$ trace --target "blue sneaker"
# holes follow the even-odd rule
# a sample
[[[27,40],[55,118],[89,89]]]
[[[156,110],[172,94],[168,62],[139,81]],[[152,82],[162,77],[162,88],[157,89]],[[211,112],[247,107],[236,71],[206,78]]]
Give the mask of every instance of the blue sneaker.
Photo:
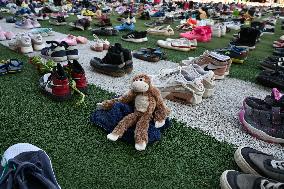
[[[9,61],[8,59],[7,66],[8,73],[16,73],[22,71],[23,66],[23,62],[19,60],[15,59],[10,59]]]
[[[7,65],[5,61],[1,61],[0,64],[0,76],[7,74],[8,70],[7,69]]]
[[[125,23],[122,24],[117,26],[115,26],[116,31],[117,30],[120,31],[127,31],[125,30],[130,31],[134,31],[135,27],[134,23],[129,23],[131,24]]]
[[[41,189],[45,188],[54,189],[61,189],[57,182],[52,168],[51,161],[49,157],[46,152],[39,148],[31,144],[25,143],[20,143],[12,146],[7,149],[4,153],[2,157],[0,170],[1,174],[0,181],[0,188],[6,188],[29,189]]]
[[[165,12],[159,11],[155,13],[151,16],[154,17],[164,17],[165,16]]]

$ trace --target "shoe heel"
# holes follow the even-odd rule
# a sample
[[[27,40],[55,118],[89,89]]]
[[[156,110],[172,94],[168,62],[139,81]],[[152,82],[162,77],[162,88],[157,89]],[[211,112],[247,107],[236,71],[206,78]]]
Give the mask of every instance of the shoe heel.
[[[205,89],[205,92],[204,92],[202,97],[204,98],[208,98],[212,96],[214,94],[215,90],[216,89]]]
[[[40,51],[46,46],[43,44],[39,44],[41,45],[35,44],[33,46],[34,51]]]

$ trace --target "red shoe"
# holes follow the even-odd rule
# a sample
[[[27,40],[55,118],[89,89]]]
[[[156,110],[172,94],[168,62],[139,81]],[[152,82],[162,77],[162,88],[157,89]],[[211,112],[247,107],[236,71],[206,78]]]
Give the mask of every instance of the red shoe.
[[[57,101],[63,101],[67,100],[71,98],[71,92],[70,90],[68,77],[67,77],[65,72],[60,63],[58,63],[56,67],[53,69],[52,73],[45,74],[45,75],[41,77],[39,83],[40,83],[40,87],[42,91],[53,99]]]
[[[87,80],[85,75],[85,71],[84,70],[80,64],[77,60],[73,60],[73,62],[72,64],[69,60],[68,65],[70,66],[71,70],[71,75],[72,79],[76,82],[76,88],[82,92],[85,93],[87,92],[87,88],[88,88],[87,84]]]
[[[180,37],[189,39],[190,40],[196,39],[199,42],[206,42],[212,39],[208,37],[210,37],[208,33],[210,32],[206,29],[202,29],[204,28],[200,26],[201,27],[198,27],[194,28],[191,32],[181,33],[180,32]]]

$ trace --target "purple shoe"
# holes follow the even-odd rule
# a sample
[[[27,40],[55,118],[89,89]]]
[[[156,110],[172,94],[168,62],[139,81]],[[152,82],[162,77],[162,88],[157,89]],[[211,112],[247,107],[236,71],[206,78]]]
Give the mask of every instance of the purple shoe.
[[[26,29],[33,29],[34,27],[30,19],[26,19],[24,20],[20,23],[16,23],[16,25],[15,26],[19,28]]]
[[[244,106],[242,110],[241,110],[239,114],[239,118],[242,124],[244,129],[253,136],[257,138],[268,142],[275,143],[284,143],[284,128],[283,130],[284,122],[284,98],[281,94],[277,89],[272,89],[272,95],[267,97],[263,100],[251,97],[246,98],[244,102]]]

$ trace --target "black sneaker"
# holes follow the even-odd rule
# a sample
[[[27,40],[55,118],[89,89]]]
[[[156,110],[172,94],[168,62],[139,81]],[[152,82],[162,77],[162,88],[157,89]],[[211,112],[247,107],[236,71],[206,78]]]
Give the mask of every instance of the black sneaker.
[[[47,41],[46,43],[51,45],[50,47],[46,47],[41,50],[41,55],[44,56],[45,56],[45,58],[51,59],[56,62],[60,62],[67,61],[67,56],[65,46],[61,44],[56,41]]]
[[[232,170],[228,170],[224,172],[223,172],[220,178],[220,183],[221,189],[284,189],[284,184],[274,180],[268,179],[263,177],[250,174],[247,174]]]
[[[279,181],[284,182],[284,161],[274,157],[271,155],[266,154],[260,151],[253,149],[249,147],[239,147],[236,151],[234,155],[235,162],[236,162],[243,172],[250,174],[257,175],[273,179]]]
[[[117,36],[118,34],[118,30],[112,28],[108,28],[102,27],[100,28],[94,29],[93,28],[92,33],[99,36]]]
[[[272,71],[264,70],[266,71],[263,71],[257,76],[256,80],[261,84],[268,87],[273,88],[278,88],[282,90],[284,90],[284,72],[276,70],[277,71]]]
[[[65,47],[66,55],[68,60],[78,60],[79,58],[79,54],[78,50],[76,46],[72,46],[68,45],[65,41],[62,41],[60,44],[60,45]]]
[[[41,149],[33,145],[25,143],[20,143],[12,146],[7,149],[4,153],[2,157],[1,166],[0,170],[2,174],[0,181],[1,188],[9,189],[13,188],[22,189],[41,189],[45,188],[60,189],[60,187],[56,180],[49,156]]]
[[[121,38],[122,40],[130,42],[139,43],[148,41],[147,36],[147,32],[145,31],[140,32],[136,31],[132,32],[131,32],[126,35],[123,35]]]
[[[90,23],[89,19],[85,18],[81,18],[83,19],[79,19],[74,22],[70,23],[69,25],[74,28],[77,29],[82,30],[82,31],[86,30],[90,27]]]
[[[54,19],[50,19],[49,22],[51,25],[55,25],[58,26],[62,25],[66,25],[67,23],[64,17],[65,16],[58,16]]]
[[[268,26],[270,27],[266,26],[262,31],[263,33],[270,34],[274,34],[275,33],[275,29],[276,28],[272,27]]]
[[[268,58],[261,62],[260,64],[261,68],[265,69],[266,70],[273,71],[277,70],[282,71],[284,71],[284,57],[271,57],[269,58],[268,56]]]

